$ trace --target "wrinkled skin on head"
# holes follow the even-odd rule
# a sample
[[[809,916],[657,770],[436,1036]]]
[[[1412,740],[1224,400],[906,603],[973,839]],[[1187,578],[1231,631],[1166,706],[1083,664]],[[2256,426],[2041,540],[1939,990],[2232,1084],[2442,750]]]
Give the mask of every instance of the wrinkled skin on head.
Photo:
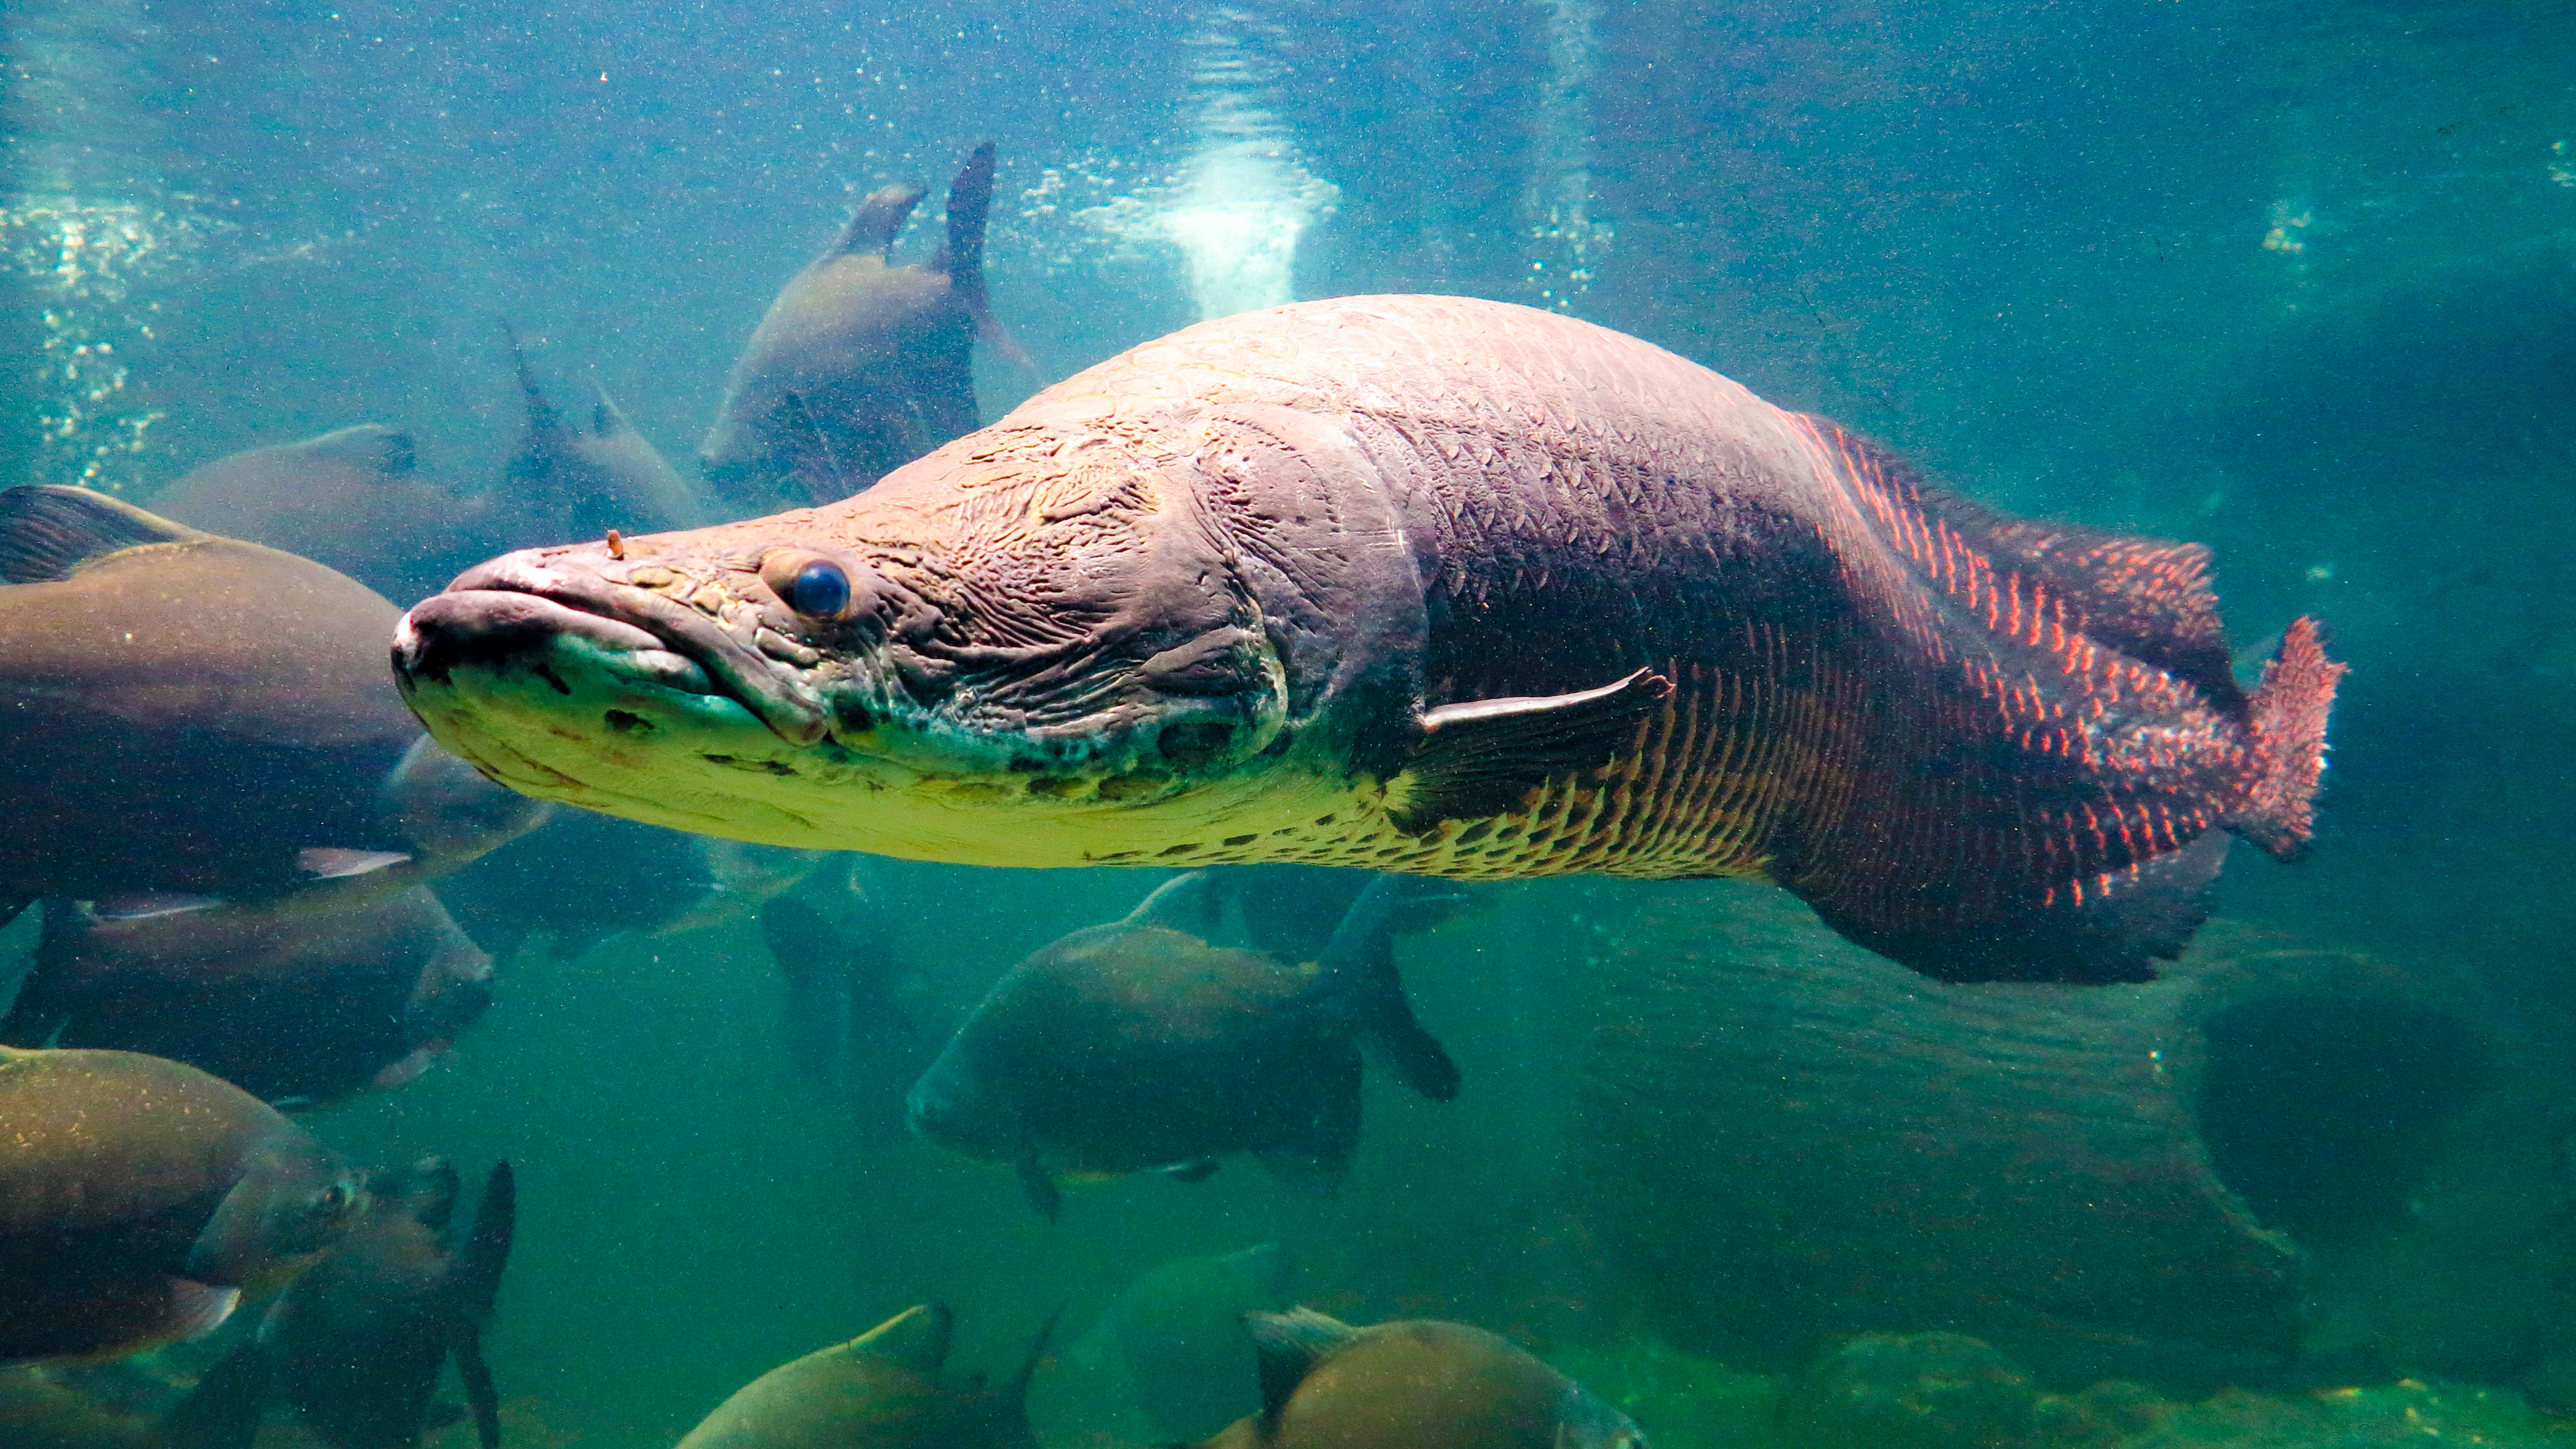
[[[1395,519],[1347,516],[1383,502],[1332,498],[1319,471],[1337,455],[1328,421],[1248,406],[1099,430],[1069,458],[1042,412],[953,444],[844,504],[701,531],[521,552],[479,567],[415,611],[396,638],[397,678],[436,738],[514,789],[653,822],[769,843],[1013,864],[1078,864],[1213,837],[1310,824],[1346,790],[1354,734],[1381,755],[1402,737],[1423,608]]]

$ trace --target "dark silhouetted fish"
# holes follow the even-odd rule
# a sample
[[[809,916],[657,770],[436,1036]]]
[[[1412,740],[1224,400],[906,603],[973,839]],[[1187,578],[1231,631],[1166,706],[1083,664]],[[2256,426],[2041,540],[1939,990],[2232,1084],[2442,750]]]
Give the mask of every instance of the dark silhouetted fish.
[[[328,1103],[365,1088],[398,1086],[416,1077],[490,1006],[491,959],[466,937],[428,889],[415,888],[384,900],[303,919],[216,911],[105,921],[70,900],[49,900],[38,963],[0,1024],[0,1042],[144,1051],[202,1068],[278,1106],[299,1107]]]
[[[1621,1412],[1507,1340],[1473,1327],[1431,1320],[1399,1321],[1359,1329],[1304,1308],[1281,1314],[1254,1312],[1245,1316],[1259,1356],[1262,1409],[1205,1442],[1201,1449],[1645,1449],[1646,1436]]]
[[[319,564],[266,547],[198,532],[93,492],[56,486],[0,490],[0,821],[0,918],[42,895],[98,901],[107,915],[230,901],[332,904],[392,893],[472,858],[538,818],[421,735],[396,694],[378,683],[384,630],[399,616],[385,599]]]
[[[532,937],[543,936],[558,959],[575,959],[603,940],[623,934],[658,936],[751,918],[766,901],[824,861],[825,855],[713,840],[587,811],[566,811],[537,831],[514,841],[439,884],[439,894],[468,933],[506,959]]]
[[[780,1366],[736,1392],[685,1437],[677,1449],[975,1449],[1035,1449],[1025,1410],[1026,1389],[1044,1345],[1043,1332],[1019,1373],[998,1390],[984,1390],[979,1376],[958,1386],[942,1382],[953,1324],[947,1308],[928,1303],[908,1310],[860,1337]]]
[[[1945,979],[2143,980],[2196,929],[2231,830],[2284,857],[2305,846],[2337,667],[2302,620],[2250,696],[2232,675],[2201,548],[2016,521],[1922,486],[1884,452],[1647,343],[1560,315],[1460,297],[1363,297],[1294,305],[1206,322],[1093,367],[841,503],[683,534],[528,551],[482,564],[407,616],[395,653],[407,696],[440,739],[516,789],[676,826],[785,845],[1017,866],[1298,862],[1461,877],[1758,875],[1797,893],[1848,938]]]
[[[359,1176],[298,1126],[245,1092],[192,1067],[132,1052],[0,1049],[0,1222],[0,1361],[116,1355],[210,1331],[242,1300],[280,1286],[351,1229],[366,1199]]]
[[[1105,1398],[1121,1415],[1098,1426],[1112,1441],[1172,1444],[1204,1439],[1261,1408],[1256,1354],[1242,1324],[1247,1311],[1276,1311],[1290,1305],[1291,1262],[1281,1244],[1265,1243],[1230,1254],[1176,1258],[1146,1271],[1121,1290],[1089,1332],[1064,1353],[1058,1372],[1086,1376],[1095,1415]]]
[[[765,902],[758,913],[762,937],[784,982],[785,1034],[791,1060],[810,1082],[849,1097],[872,1114],[880,1107],[889,1123],[900,1124],[905,1090],[927,1064],[930,1051],[895,992],[904,969],[887,944],[897,934],[889,928],[883,902],[854,871],[855,857],[841,857],[792,889]]]
[[[917,184],[886,187],[867,197],[829,248],[783,288],[732,369],[717,420],[700,448],[704,471],[735,515],[829,501],[868,487],[885,473],[978,425],[970,353],[978,330],[989,326],[981,261],[994,175],[994,146],[978,145],[952,184],[947,207],[947,244],[927,265],[892,267],[887,252],[925,191]]]
[[[459,493],[418,473],[412,434],[369,422],[298,442],[244,450],[193,469],[151,499],[156,511],[188,526],[310,558],[396,599],[416,599],[432,592],[475,558],[529,535],[498,531],[492,497]]]
[[[509,338],[515,370],[527,407],[527,428],[517,451],[506,466],[502,493],[526,514],[510,524],[515,537],[552,529],[556,537],[600,537],[612,529],[635,532],[699,526],[712,516],[701,498],[629,421],[594,379],[592,405],[568,418],[545,398],[513,331]]]
[[[1013,967],[983,1000],[913,1090],[909,1107],[916,1131],[963,1154],[1015,1166],[1039,1211],[1055,1216],[1058,1177],[1092,1178],[1159,1170],[1191,1181],[1207,1175],[1224,1153],[1249,1152],[1290,1181],[1329,1193],[1343,1176],[1360,1134],[1361,1043],[1384,1057],[1408,1085],[1436,1101],[1456,1096],[1458,1070],[1413,1016],[1396,973],[1390,938],[1426,901],[1444,902],[1456,889],[1413,878],[1383,876],[1358,897],[1317,962],[1293,963],[1261,951],[1210,946],[1204,938],[1217,885],[1204,872],[1170,881],[1122,921],[1073,932]]]
[[[175,1418],[193,1423],[236,1425],[234,1437],[211,1435],[205,1449],[250,1449],[262,1402],[282,1399],[332,1449],[416,1449],[432,1416],[432,1400],[443,1368],[453,1357],[483,1449],[500,1444],[497,1392],[481,1348],[515,1233],[515,1184],[507,1161],[493,1167],[471,1224],[451,1247],[449,1240],[460,1180],[450,1164],[432,1157],[399,1172],[379,1175],[371,1213],[267,1310],[256,1335],[208,1375]]]

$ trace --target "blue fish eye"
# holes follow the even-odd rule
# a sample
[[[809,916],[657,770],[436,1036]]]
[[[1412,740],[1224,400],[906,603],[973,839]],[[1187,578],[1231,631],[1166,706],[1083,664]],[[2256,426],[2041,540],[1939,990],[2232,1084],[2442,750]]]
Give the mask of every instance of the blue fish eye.
[[[786,591],[786,602],[798,614],[816,618],[837,618],[846,610],[850,597],[850,583],[846,574],[837,564],[816,559],[798,570]]]

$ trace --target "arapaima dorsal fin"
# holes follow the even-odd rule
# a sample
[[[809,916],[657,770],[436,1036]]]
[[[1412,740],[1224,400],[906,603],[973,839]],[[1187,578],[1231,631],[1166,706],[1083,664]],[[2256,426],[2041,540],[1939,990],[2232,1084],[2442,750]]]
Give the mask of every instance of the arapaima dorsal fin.
[[[2209,551],[2203,546],[2007,518],[1975,502],[1929,487],[1887,451],[1820,418],[1805,419],[1826,447],[1835,449],[1891,539],[1937,588],[2002,632],[2040,643],[2057,610],[2069,614],[2056,624],[2101,642],[2197,688],[2222,712],[2243,721],[2247,697],[2236,682],[2208,575]]]

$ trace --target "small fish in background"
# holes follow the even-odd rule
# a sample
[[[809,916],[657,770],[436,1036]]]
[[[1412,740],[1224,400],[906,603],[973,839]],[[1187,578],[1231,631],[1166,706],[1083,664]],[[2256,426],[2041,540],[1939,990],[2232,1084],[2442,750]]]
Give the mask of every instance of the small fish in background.
[[[515,1232],[516,1184],[508,1161],[493,1166],[470,1226],[450,1243],[460,1177],[444,1159],[431,1158],[376,1178],[374,1206],[364,1220],[268,1308],[255,1333],[208,1373],[172,1418],[199,1449],[250,1449],[265,1404],[282,1400],[331,1449],[416,1449],[433,1417],[433,1400],[443,1367],[452,1359],[483,1449],[497,1449],[500,1439],[497,1392],[480,1340],[490,1323]]]
[[[543,940],[558,960],[574,960],[605,940],[625,934],[663,936],[749,918],[769,899],[818,867],[829,855],[721,841],[579,809],[564,809],[543,828],[513,841],[439,884],[438,894],[469,935],[505,960],[534,940]]]
[[[735,1393],[681,1440],[678,1449],[1010,1449],[1035,1449],[1025,1409],[1028,1385],[1043,1352],[1048,1332],[1043,1328],[1019,1371],[999,1389],[986,1389],[979,1374],[954,1384],[942,1381],[954,1323],[947,1307],[926,1303],[907,1310],[862,1336],[779,1366]]]
[[[225,906],[286,911],[327,909],[384,897],[454,868],[544,818],[427,739],[383,678],[383,636],[399,615],[386,599],[320,564],[261,545],[210,535],[85,489],[21,486],[0,492],[0,820],[0,918],[45,895],[92,901],[106,917]]]
[[[995,147],[987,141],[974,149],[948,193],[946,246],[925,265],[892,266],[887,254],[926,190],[918,184],[889,186],[867,196],[829,248],[783,287],[733,366],[716,422],[700,447],[703,471],[733,517],[828,502],[867,488],[887,472],[978,426],[970,356],[978,331],[997,337],[987,306],[981,259],[994,178]]]
[[[1627,1416],[1537,1358],[1495,1334],[1457,1323],[1415,1319],[1358,1328],[1301,1307],[1286,1313],[1252,1312],[1244,1316],[1258,1355],[1262,1408],[1204,1442],[1200,1449],[1645,1449],[1647,1437]]]
[[[695,839],[705,868],[705,889],[691,903],[652,926],[646,934],[663,938],[693,931],[723,928],[756,920],[769,902],[814,880],[825,898],[834,894],[833,881],[848,882],[847,870],[834,864],[858,859],[846,853],[776,847],[701,835]]]
[[[1166,882],[1124,920],[1071,933],[1014,966],[979,1004],[909,1095],[914,1130],[967,1156],[1014,1165],[1035,1207],[1052,1219],[1059,1208],[1058,1177],[1094,1178],[1153,1171],[1194,1182],[1214,1171],[1221,1155],[1248,1151],[1288,1182],[1325,1193],[1338,1186],[1359,1138],[1362,1045],[1424,1097],[1447,1102],[1459,1090],[1458,1068],[1413,1016],[1395,967],[1391,938],[1425,914],[1444,912],[1459,890],[1443,882],[1392,876],[1374,880],[1345,913],[1319,961],[1295,963],[1258,950],[1212,946],[1206,941],[1222,909],[1221,885],[1210,873],[1194,872]]]
[[[135,1052],[0,1049],[0,1182],[0,1364],[39,1359],[114,1356],[210,1332],[242,1301],[279,1288],[350,1231],[368,1201],[361,1176],[290,1120],[246,1092],[192,1067]]]
[[[401,1086],[425,1072],[490,1007],[492,959],[464,935],[430,890],[417,887],[385,900],[303,920],[224,912],[179,913],[105,921],[75,901],[48,900],[35,966],[0,1022],[0,1041],[15,1045],[106,1048],[144,1052],[194,1065],[282,1108],[319,1107],[365,1089]]]
[[[503,547],[537,545],[600,536],[612,529],[639,532],[700,526],[714,520],[707,504],[626,417],[594,378],[591,405],[568,416],[549,402],[528,363],[516,330],[507,331],[513,366],[527,408],[527,426],[517,450],[506,465],[500,494],[527,510],[511,527]]]
[[[155,511],[195,529],[258,543],[314,560],[395,599],[420,599],[495,547],[493,497],[460,493],[419,473],[414,435],[379,423],[364,423],[301,441],[249,449],[198,466],[151,498]]]
[[[905,1090],[929,1062],[929,1047],[897,995],[897,985],[907,973],[889,943],[895,937],[882,898],[860,874],[857,857],[843,856],[794,888],[763,903],[759,912],[760,933],[782,978],[785,1038],[791,1060],[805,1079],[865,1109],[881,1108],[888,1125],[901,1125]]]
[[[1066,1350],[1050,1379],[1046,1399],[1072,1399],[1083,1406],[1086,1429],[1111,1442],[1169,1444],[1202,1440],[1261,1408],[1256,1354],[1242,1324],[1246,1312],[1280,1310],[1291,1304],[1293,1267],[1288,1251],[1278,1243],[1263,1243],[1228,1254],[1177,1258],[1148,1269],[1119,1292],[1087,1332]]]
[[[0,1368],[0,1444],[12,1449],[211,1449],[170,1431],[161,1420],[159,1399],[168,1398],[168,1385],[141,1371],[131,1359],[90,1364],[52,1363]]]

